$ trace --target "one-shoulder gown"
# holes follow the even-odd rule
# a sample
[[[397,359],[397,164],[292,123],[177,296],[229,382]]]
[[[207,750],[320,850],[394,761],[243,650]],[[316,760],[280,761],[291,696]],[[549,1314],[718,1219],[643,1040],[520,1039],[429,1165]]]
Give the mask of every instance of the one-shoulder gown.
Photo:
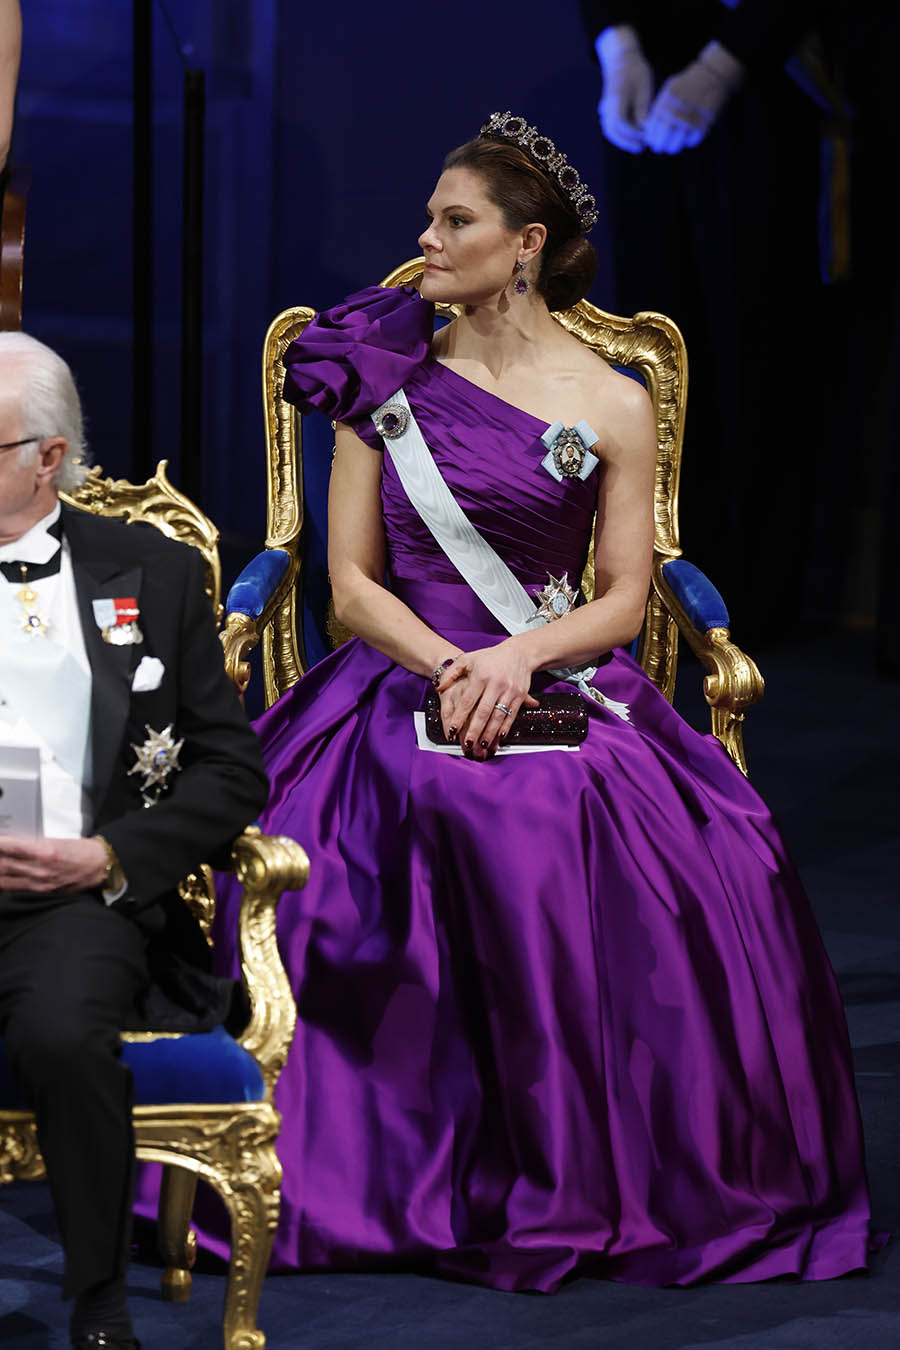
[[[285,1186],[274,1263],[305,1270],[421,1267],[505,1290],[551,1290],[576,1269],[641,1284],[832,1277],[867,1265],[869,1205],[846,1025],[834,979],[810,907],[766,807],[714,738],[690,729],[623,650],[601,663],[594,683],[630,708],[630,723],[594,703],[582,749],[473,761],[417,749],[412,713],[423,706],[427,683],[356,638],[317,664],[256,723],[273,789],[261,826],[297,837],[311,857],[309,886],[282,899],[278,938],[300,1010],[296,1038],[277,1090]],[[412,291],[370,288],[318,317],[286,354],[288,393],[299,403],[348,421],[373,448],[383,448],[368,415],[402,385],[439,468],[469,518],[527,587],[582,573],[596,498],[596,475],[556,482],[541,465],[545,423],[471,383],[429,355],[434,311]],[[434,629],[467,650],[502,640],[503,630],[455,572],[414,511],[385,455],[382,494],[392,589]],[[224,887],[216,927],[223,969],[234,970],[237,889]]]

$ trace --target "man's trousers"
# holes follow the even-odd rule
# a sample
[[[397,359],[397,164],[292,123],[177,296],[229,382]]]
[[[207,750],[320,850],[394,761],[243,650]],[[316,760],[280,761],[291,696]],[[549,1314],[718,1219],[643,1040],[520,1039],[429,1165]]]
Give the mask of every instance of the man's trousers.
[[[64,1298],[126,1273],[134,1167],[131,1071],[121,1062],[119,1031],[136,996],[148,981],[144,939],[133,922],[89,895],[47,896],[17,892],[0,894],[0,1029],[11,1065],[36,1115],[38,1135],[66,1258]]]

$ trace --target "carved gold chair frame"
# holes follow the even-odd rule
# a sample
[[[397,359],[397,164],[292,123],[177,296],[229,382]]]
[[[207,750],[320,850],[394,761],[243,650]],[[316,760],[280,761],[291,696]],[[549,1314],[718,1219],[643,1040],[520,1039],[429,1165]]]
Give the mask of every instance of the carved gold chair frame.
[[[137,1159],[163,1165],[157,1243],[165,1267],[162,1279],[163,1296],[176,1302],[188,1299],[197,1241],[190,1225],[197,1180],[202,1177],[220,1194],[230,1215],[232,1238],[222,1333],[226,1350],[263,1350],[266,1336],[256,1325],[258,1305],[280,1207],[281,1167],[274,1148],[281,1121],[273,1102],[273,1090],[288,1053],[295,1027],[295,1002],[280,959],[275,932],[276,910],[282,891],[300,889],[308,877],[308,859],[292,839],[262,835],[257,827],[249,827],[232,846],[232,866],[244,890],[238,925],[242,973],[252,1015],[238,1042],[257,1059],[266,1089],[262,1100],[206,1104],[136,1105],[133,1114]],[[151,523],[167,535],[199,548],[206,561],[209,599],[219,614],[220,572],[216,528],[196,506],[169,483],[162,460],[154,477],[142,486],[101,477],[97,468],[66,502],[95,514]],[[0,1183],[45,1176],[32,1113],[0,1108]],[[181,896],[197,916],[209,940],[215,904],[211,870],[205,866],[180,885]],[[150,1033],[124,1033],[123,1041],[165,1039]]]
[[[712,731],[745,774],[747,770],[742,739],[744,711],[761,698],[765,686],[755,663],[731,641],[728,627],[697,628],[665,578],[665,564],[681,556],[678,527],[678,495],[688,380],[687,358],[683,338],[673,321],[658,313],[642,312],[629,319],[610,314],[584,300],[555,316],[561,325],[613,365],[633,368],[644,380],[655,409],[658,448],[654,496],[655,535],[652,577],[637,655],[645,671],[670,702],[674,695],[680,632],[705,668],[704,694],[711,711]],[[302,480],[302,420],[282,396],[284,351],[316,315],[309,307],[295,306],[281,312],[270,325],[264,342],[262,366],[268,485],[267,549],[283,549],[290,555],[290,566],[257,620],[236,614],[226,618],[226,665],[238,685],[250,677],[247,656],[261,636],[263,647],[263,672],[267,707],[303,674],[298,628],[297,582],[304,511]],[[382,281],[384,286],[419,286],[424,260],[417,257],[394,270]],[[587,599],[593,596],[593,546],[581,582]],[[335,644],[349,636],[331,621],[328,627]],[[459,312],[456,306],[438,306],[438,313],[451,319]]]

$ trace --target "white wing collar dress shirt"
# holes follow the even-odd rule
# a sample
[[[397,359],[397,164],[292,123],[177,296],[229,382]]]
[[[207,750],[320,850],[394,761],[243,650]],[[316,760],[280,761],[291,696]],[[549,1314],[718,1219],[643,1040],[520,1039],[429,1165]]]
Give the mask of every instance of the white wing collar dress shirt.
[[[62,549],[59,573],[29,583],[38,596],[37,607],[49,625],[46,637],[38,634],[28,637],[26,645],[38,644],[50,639],[63,648],[88,677],[88,708],[67,706],[67,691],[63,687],[57,692],[62,707],[75,718],[89,716],[91,673],[83,636],[71,559],[67,542],[58,540],[46,531],[60,517],[59,503],[53,510],[16,541],[0,547],[0,561],[21,561],[38,565],[49,562],[57,550]],[[11,700],[6,702],[0,687],[0,742],[8,745],[38,747],[40,754],[44,833],[46,837],[75,838],[84,834],[89,815],[90,768],[86,758],[80,777],[67,769],[58,761],[34,716],[26,718]],[[0,586],[7,587],[7,601],[21,588],[21,582],[10,582],[0,573]],[[3,661],[10,660],[10,643],[2,640]],[[16,644],[16,659],[27,659],[27,653],[22,657],[23,644]]]

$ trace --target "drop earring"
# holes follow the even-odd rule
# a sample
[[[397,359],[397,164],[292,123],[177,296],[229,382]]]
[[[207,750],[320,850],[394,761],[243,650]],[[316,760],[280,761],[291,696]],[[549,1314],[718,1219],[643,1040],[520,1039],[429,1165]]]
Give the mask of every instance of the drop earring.
[[[513,285],[514,291],[518,294],[526,294],[530,291],[531,286],[527,278],[523,275],[525,263],[519,260],[516,264],[516,276]]]

